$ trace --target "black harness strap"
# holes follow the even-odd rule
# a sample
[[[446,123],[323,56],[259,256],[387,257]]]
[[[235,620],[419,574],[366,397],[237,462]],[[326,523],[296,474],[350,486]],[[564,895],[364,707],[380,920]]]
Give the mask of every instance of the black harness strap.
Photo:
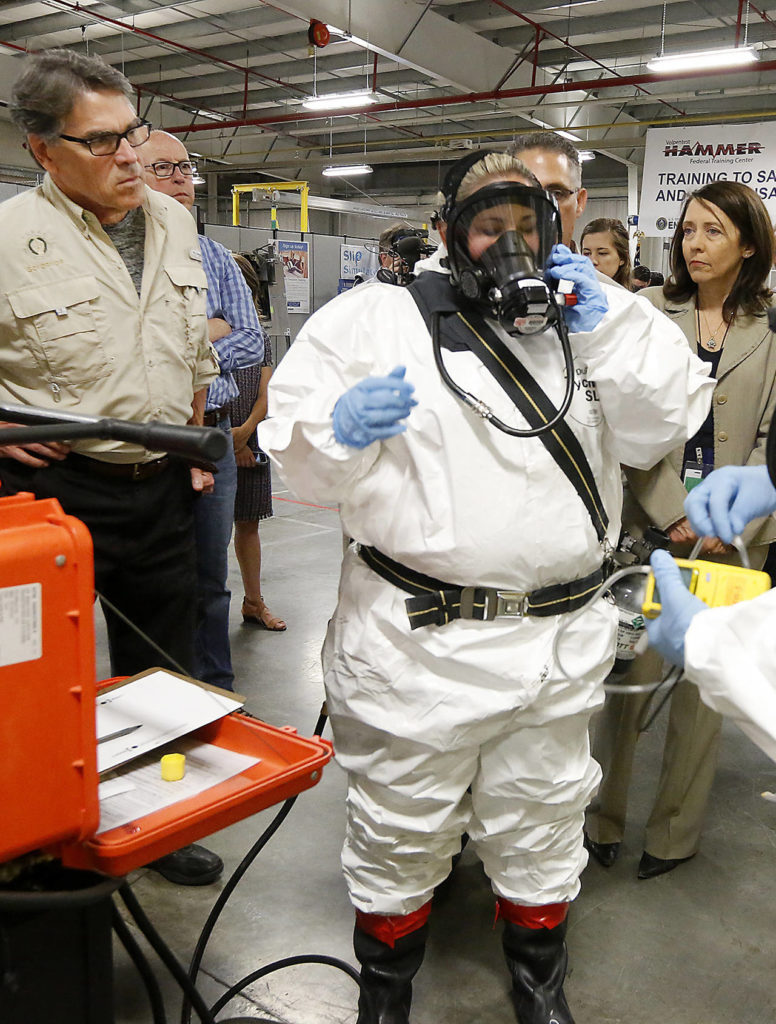
[[[498,590],[486,587],[463,587],[445,582],[415,571],[395,561],[372,546],[360,545],[359,556],[377,575],[405,592],[415,595],[405,601],[411,628],[432,625],[442,626],[456,619],[492,620],[498,616],[520,618],[526,615],[534,617],[548,617],[579,609],[603,582],[605,572],[600,568],[583,578],[538,589],[528,593]]]
[[[453,289],[447,276],[425,271],[408,288],[429,330],[433,332],[433,318],[439,316],[440,344],[453,351],[469,350],[481,360],[532,428],[548,423],[558,411],[534,378],[472,306],[461,310],[462,302]],[[542,433],[539,438],[576,491],[588,512],[600,543],[605,539],[608,517],[591,468],[581,445],[565,419],[552,430]]]

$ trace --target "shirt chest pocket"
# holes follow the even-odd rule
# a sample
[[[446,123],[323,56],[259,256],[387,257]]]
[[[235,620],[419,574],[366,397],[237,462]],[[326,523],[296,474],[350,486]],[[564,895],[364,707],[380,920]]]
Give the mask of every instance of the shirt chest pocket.
[[[105,377],[109,371],[109,361],[98,329],[97,304],[99,293],[97,280],[90,275],[47,283],[9,293],[9,303],[20,326],[22,335],[50,373],[52,380],[69,385],[82,385]]]
[[[206,319],[206,305],[207,279],[204,271],[200,266],[184,265],[166,265],[164,269],[170,285],[167,296],[167,307],[173,322],[184,327],[187,345],[190,349],[199,345],[202,337],[207,336]]]

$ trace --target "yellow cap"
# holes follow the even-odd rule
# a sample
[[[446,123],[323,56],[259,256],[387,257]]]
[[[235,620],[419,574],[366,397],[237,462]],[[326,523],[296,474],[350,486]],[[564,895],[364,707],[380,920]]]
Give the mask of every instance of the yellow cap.
[[[161,776],[164,781],[179,781],[184,777],[185,771],[185,755],[176,753],[163,755],[161,759]]]

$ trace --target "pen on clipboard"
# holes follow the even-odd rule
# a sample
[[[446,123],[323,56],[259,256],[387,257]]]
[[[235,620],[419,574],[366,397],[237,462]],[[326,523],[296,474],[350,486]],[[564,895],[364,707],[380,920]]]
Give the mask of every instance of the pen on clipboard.
[[[134,732],[142,727],[142,723],[126,727],[97,739],[98,744],[126,736]]]

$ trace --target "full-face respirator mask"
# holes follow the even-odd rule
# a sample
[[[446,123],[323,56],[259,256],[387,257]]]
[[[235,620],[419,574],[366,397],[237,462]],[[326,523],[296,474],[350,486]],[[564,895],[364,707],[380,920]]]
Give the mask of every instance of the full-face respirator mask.
[[[541,189],[513,181],[498,181],[485,186],[458,203],[453,203],[447,222],[447,248],[452,283],[467,300],[479,308],[480,312],[496,320],[509,334],[535,334],[559,322],[558,300],[544,280],[544,269],[554,245],[561,241],[561,224],[557,204],[553,198]]]
[[[501,431],[515,437],[534,437],[549,433],[563,420],[571,405],[574,391],[573,354],[561,306],[576,303],[570,284],[566,292],[561,281],[558,295],[543,279],[553,248],[562,238],[560,214],[555,199],[544,190],[507,177],[491,181],[458,202],[457,192],[469,169],[489,155],[481,151],[462,159],[449,170],[443,186],[445,202],[437,217],[446,224],[445,242],[451,283],[465,301],[481,315],[496,322],[509,335],[534,335],[551,328],[557,335],[563,357],[565,386],[564,396],[554,415],[543,423],[524,430],[498,419],[493,410],[453,379],[442,357],[439,314],[432,319],[432,346],[436,364],[444,383],[459,399]]]

